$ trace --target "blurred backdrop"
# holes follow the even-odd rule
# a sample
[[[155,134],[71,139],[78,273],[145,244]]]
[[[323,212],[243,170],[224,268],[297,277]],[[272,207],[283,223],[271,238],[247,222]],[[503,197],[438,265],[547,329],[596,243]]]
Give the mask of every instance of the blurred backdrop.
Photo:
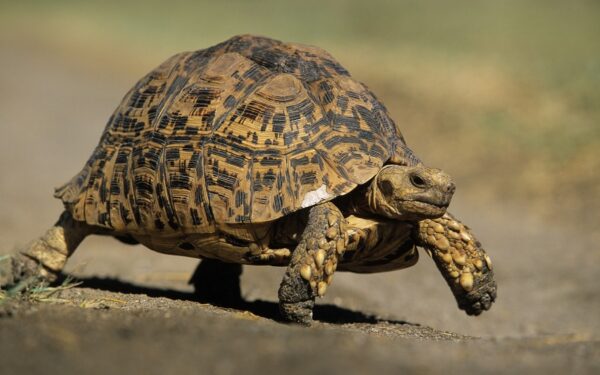
[[[237,34],[250,33],[319,46],[331,52],[357,79],[367,84],[386,105],[411,146],[427,164],[444,169],[455,178],[458,189],[451,209],[474,228],[495,260],[500,287],[498,306],[477,321],[464,318],[425,255],[416,268],[388,275],[367,276],[341,275],[337,290],[353,290],[357,306],[451,329],[479,334],[514,334],[552,331],[577,332],[598,327],[600,289],[596,285],[600,214],[600,3],[596,1],[459,1],[307,0],[290,2],[278,0],[246,1],[90,1],[34,1],[0,1],[0,227],[4,247],[10,249],[33,238],[58,216],[61,204],[52,198],[52,190],[78,172],[97,142],[109,115],[136,80],[175,52],[205,48]],[[129,276],[139,259],[126,263],[108,263],[92,272]],[[272,291],[249,287],[246,294],[273,299],[277,284],[269,283]],[[114,242],[90,242],[90,247],[135,251]],[[331,299],[349,305],[343,294],[333,288]],[[406,289],[424,302],[408,300]],[[166,257],[160,257],[154,267],[164,267]],[[157,270],[142,263],[148,276]],[[368,280],[373,283],[360,287],[356,281]],[[385,291],[367,285],[389,285]],[[444,313],[424,315],[433,308]],[[156,255],[140,252],[146,260]],[[186,273],[196,263],[185,263]],[[175,272],[177,264],[163,272]]]

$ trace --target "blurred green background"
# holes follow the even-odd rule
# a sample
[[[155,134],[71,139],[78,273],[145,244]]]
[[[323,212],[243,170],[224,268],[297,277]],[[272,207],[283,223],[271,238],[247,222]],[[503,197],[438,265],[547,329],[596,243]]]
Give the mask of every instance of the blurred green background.
[[[179,1],[39,1],[0,2],[0,41],[9,48],[2,53],[20,48],[42,50],[72,69],[113,77],[129,84],[175,52],[205,48],[240,33],[260,34],[284,40],[317,45],[329,51],[357,78],[371,87],[388,107],[412,147],[428,164],[443,168],[456,178],[459,190],[456,198],[481,205],[482,211],[495,209],[491,203],[508,204],[543,218],[585,228],[595,226],[600,220],[600,10],[599,1],[341,1]],[[103,124],[86,124],[95,143]]]

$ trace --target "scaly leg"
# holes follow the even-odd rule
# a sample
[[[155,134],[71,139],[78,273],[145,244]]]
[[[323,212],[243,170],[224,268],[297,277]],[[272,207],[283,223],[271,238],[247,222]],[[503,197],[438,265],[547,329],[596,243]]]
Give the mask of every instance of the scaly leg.
[[[421,221],[414,235],[417,245],[426,248],[431,254],[438,268],[450,287],[458,303],[459,308],[463,310],[469,315],[478,315],[489,309],[496,298],[497,287],[493,277],[492,264],[490,259],[474,236],[467,227],[447,212],[442,218]]]
[[[240,277],[242,273],[242,264],[227,263],[214,259],[205,258],[201,261],[188,283],[194,285],[196,297],[202,302],[211,303],[218,306],[229,307],[239,307],[243,305],[243,300],[241,294],[240,281]]]
[[[338,208],[331,202],[311,207],[308,222],[303,232],[301,240],[293,252],[292,257],[285,274],[279,290],[280,311],[286,320],[302,324],[309,325],[312,319],[312,313],[315,297],[324,295],[329,284],[330,284],[339,259],[345,250],[347,242],[344,217]]]
[[[18,252],[3,259],[0,264],[0,286],[8,286],[15,285],[21,281],[33,277],[37,277],[39,281],[53,282],[62,270],[68,258],[87,235],[93,233],[93,228],[85,223],[74,220],[69,212],[64,211],[57,223],[38,239],[32,242]]]

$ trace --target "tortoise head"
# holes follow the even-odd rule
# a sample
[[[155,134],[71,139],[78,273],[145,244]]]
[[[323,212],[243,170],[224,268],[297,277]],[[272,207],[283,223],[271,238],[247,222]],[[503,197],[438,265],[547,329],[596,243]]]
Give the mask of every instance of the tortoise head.
[[[441,217],[446,211],[455,190],[455,186],[449,175],[438,169],[430,168],[418,164],[413,166],[385,165],[374,178],[367,189],[367,199],[369,210],[374,213],[388,218],[400,220],[418,220]]]

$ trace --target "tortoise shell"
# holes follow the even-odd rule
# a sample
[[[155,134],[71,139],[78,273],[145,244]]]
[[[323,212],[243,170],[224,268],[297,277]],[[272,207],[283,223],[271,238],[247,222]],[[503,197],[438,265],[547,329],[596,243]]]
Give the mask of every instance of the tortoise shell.
[[[177,54],[141,79],[126,95],[108,122],[99,144],[80,173],[55,192],[75,219],[117,231],[136,233],[172,232],[209,233],[222,224],[269,222],[300,209],[343,195],[371,179],[386,162],[413,164],[417,162],[382,103],[362,84],[358,82],[327,52],[316,47],[282,42],[268,38],[245,35],[234,37],[208,49]]]

